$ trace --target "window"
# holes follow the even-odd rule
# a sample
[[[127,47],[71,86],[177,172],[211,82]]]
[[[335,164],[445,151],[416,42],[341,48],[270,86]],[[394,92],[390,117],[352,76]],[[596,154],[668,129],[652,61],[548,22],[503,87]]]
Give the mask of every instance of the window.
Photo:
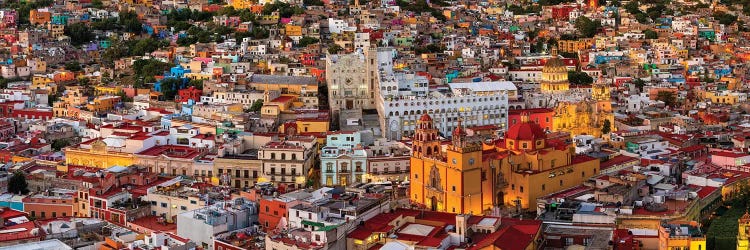
[[[545,191],[545,184],[542,184],[541,189],[543,191]]]
[[[157,204],[157,202],[155,201],[151,201],[151,205],[156,206]]]
[[[561,186],[563,186],[563,180],[559,180],[560,187]]]
[[[167,203],[163,203],[162,201],[161,206],[163,208],[167,208]]]
[[[524,190],[523,186],[519,186],[519,190],[522,194],[524,191]]]
[[[416,179],[418,179],[418,174],[415,174],[414,177]]]
[[[513,190],[515,190],[515,186],[513,183],[511,186],[512,191]]]
[[[193,200],[192,201],[191,199],[190,204],[197,204],[197,201]]]
[[[185,206],[181,206],[181,210],[184,211],[188,210],[187,209],[187,207]]]
[[[452,186],[452,191],[455,192],[456,190],[456,186]]]
[[[573,245],[574,239],[572,238],[565,238],[565,244],[566,246]]]
[[[582,171],[581,173],[581,177],[585,177],[585,172]]]

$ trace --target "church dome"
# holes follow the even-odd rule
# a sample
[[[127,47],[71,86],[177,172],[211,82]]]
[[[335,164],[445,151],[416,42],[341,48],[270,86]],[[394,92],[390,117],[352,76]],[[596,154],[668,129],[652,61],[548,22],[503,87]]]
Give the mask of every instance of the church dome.
[[[522,141],[530,141],[535,142],[541,140],[547,139],[547,133],[545,133],[541,126],[535,122],[530,121],[529,117],[529,113],[525,112],[521,114],[521,122],[513,125],[508,128],[508,132],[505,133],[505,140]]]
[[[432,116],[429,116],[426,112],[420,117],[420,121],[429,121],[427,122],[433,121],[431,117]]]
[[[558,56],[554,56],[546,62],[542,70],[542,73],[567,73],[568,72],[567,67],[562,60],[557,57]]]
[[[542,128],[537,124],[533,122],[529,121],[525,121],[514,125],[509,128],[506,134],[506,139],[514,140],[519,141],[534,141],[541,140],[546,138],[546,134]]]

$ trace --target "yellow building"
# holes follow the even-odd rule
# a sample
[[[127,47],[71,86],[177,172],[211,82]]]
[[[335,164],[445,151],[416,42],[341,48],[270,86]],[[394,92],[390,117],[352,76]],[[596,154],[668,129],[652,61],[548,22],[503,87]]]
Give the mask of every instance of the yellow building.
[[[558,49],[563,52],[572,53],[577,53],[582,50],[585,50],[593,46],[593,40],[589,38],[585,38],[587,39],[571,40],[559,40],[558,43]]]
[[[256,1],[248,0],[232,0],[232,7],[234,7],[234,9],[245,9],[249,8],[254,5],[254,2]]]
[[[295,128],[295,132],[302,133],[323,133],[329,131],[330,125],[330,119],[323,119],[312,118],[308,119],[299,119],[281,124],[279,127],[279,133],[285,133],[291,127]]]
[[[731,91],[723,91],[719,92],[715,91],[703,91],[703,100],[711,102],[715,104],[724,104],[733,105],[739,101],[741,95],[745,95],[743,94]]]
[[[121,86],[96,86],[95,88],[95,92],[99,95],[117,95],[123,90]]]
[[[53,79],[44,75],[34,75],[32,78],[32,82],[30,88],[31,89],[47,89],[51,91],[53,92],[51,93],[56,93],[57,89],[56,90],[56,85]]]
[[[287,36],[302,36],[302,27],[298,25],[294,25],[288,24],[285,27],[285,32]]]
[[[686,249],[693,250],[706,250],[706,236],[700,231],[700,226],[697,222],[693,221],[691,222],[670,222],[660,225],[658,232],[659,240],[659,250],[665,250]],[[738,247],[740,241],[738,237]]]
[[[95,112],[99,112],[106,111],[114,109],[115,105],[120,102],[121,98],[120,96],[99,96],[92,101],[87,104],[86,107],[88,111]]]
[[[593,157],[575,155],[573,146],[559,140],[547,140],[545,131],[537,124],[529,121],[528,114],[523,115],[520,123],[511,126],[507,132],[505,138],[490,144],[482,143],[481,139],[468,137],[460,123],[452,135],[452,143],[443,150],[431,117],[425,113],[417,123],[417,127],[412,145],[411,170],[411,201],[423,205],[429,209],[443,212],[481,214],[498,206],[519,204],[524,209],[532,208],[538,197],[576,186],[599,172],[599,161]]]
[[[90,144],[90,148],[72,147],[68,147],[64,149],[66,158],[66,164],[99,168],[108,168],[114,166],[131,166],[136,160],[134,154],[111,151],[107,149],[107,145],[101,140],[96,140]]]
[[[557,53],[557,49],[553,47],[552,52],[552,57],[545,65],[542,70],[542,79],[540,85],[542,93],[551,93],[553,94],[567,91],[569,89],[568,74],[567,66],[558,58]]]
[[[737,245],[736,250],[750,250],[750,215],[747,211],[742,217],[738,219],[738,223],[739,227],[738,226]]]

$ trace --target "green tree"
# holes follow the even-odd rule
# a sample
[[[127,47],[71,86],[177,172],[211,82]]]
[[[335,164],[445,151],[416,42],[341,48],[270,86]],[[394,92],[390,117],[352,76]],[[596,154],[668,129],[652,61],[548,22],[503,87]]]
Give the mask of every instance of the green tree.
[[[29,193],[28,184],[24,173],[20,171],[15,171],[17,172],[14,172],[8,183],[8,192],[15,194],[20,194],[24,195]]]
[[[101,9],[103,8],[103,2],[100,0],[92,0],[91,2],[91,6],[92,8]]]
[[[53,141],[51,147],[52,147],[54,151],[59,151],[63,148],[69,146],[69,142],[65,139],[58,139]]]
[[[593,83],[593,78],[587,74],[583,72],[569,71],[568,74],[568,79],[570,84],[577,85],[589,85]]]
[[[657,39],[658,37],[658,33],[652,30],[648,29],[644,31],[645,37],[647,39]]]
[[[90,28],[84,23],[73,23],[75,24],[67,25],[64,29],[64,34],[70,38],[71,42],[74,46],[78,46],[87,43],[91,41],[95,38],[93,33],[92,33]]]
[[[304,36],[299,40],[298,46],[299,44],[299,47],[306,47],[309,45],[318,43],[320,40],[316,38],[312,37]]]
[[[270,33],[266,28],[260,27],[254,27],[252,31],[251,32],[253,38],[256,39],[265,39],[269,37]]]
[[[126,12],[120,12],[119,14],[119,18],[118,23],[123,27],[124,31],[139,34],[143,31],[143,28],[141,23],[136,12],[132,11],[128,11]]]
[[[77,72],[82,70],[82,68],[79,62],[77,61],[71,61],[66,63],[65,64],[65,69],[73,72]]]
[[[135,56],[142,56],[147,53],[150,53],[158,49],[160,45],[160,43],[157,39],[151,38],[148,38],[144,39],[136,40],[133,45],[128,45],[131,49],[131,51],[130,55]]]
[[[259,112],[263,105],[263,100],[261,99],[257,99],[251,106],[249,110],[249,111],[254,112]]]
[[[204,80],[198,80],[192,79],[194,80],[190,80],[190,83],[189,81],[188,86],[192,86],[198,89],[203,89],[204,84]]]
[[[133,98],[129,97],[125,92],[121,90],[117,94],[121,99],[122,102],[132,102],[133,100]]]
[[[182,82],[182,80],[177,78],[166,78],[162,80],[161,80],[160,84],[161,92],[164,96],[164,100],[174,100],[177,93],[177,89],[180,85]]]
[[[268,15],[275,11],[279,11],[279,16],[283,18],[288,18],[295,15],[303,14],[305,10],[300,7],[296,6],[291,6],[290,4],[283,2],[276,1],[273,3],[264,5],[262,12],[264,15]]]
[[[151,59],[139,59],[134,62],[132,67],[137,77],[147,77],[151,76],[152,77],[158,75],[162,75],[165,71],[169,69],[171,65],[157,60]]]
[[[611,131],[611,123],[609,119],[605,119],[603,122],[601,131],[603,135],[609,134]]]
[[[632,81],[635,86],[639,91],[640,92],[642,92],[645,85],[645,81],[639,78],[637,78]]]
[[[97,20],[92,22],[91,25],[91,29],[105,31],[114,30],[118,29],[118,21],[114,18],[104,18],[106,19]]]
[[[638,1],[629,1],[624,7],[627,12],[633,15],[635,15],[641,12],[639,8],[640,5],[639,5]]]
[[[641,12],[635,14],[636,21],[637,21],[642,24],[645,24],[649,22],[649,18],[645,13]]]
[[[583,16],[582,16],[578,18],[577,17],[575,24],[575,26],[581,36],[589,38],[593,37],[597,34],[600,27],[601,27],[601,23],[597,20],[592,20],[587,17]]]
[[[666,106],[671,107],[675,105],[676,103],[676,98],[673,92],[669,91],[658,91],[657,94],[656,100],[658,100],[664,102]]]
[[[337,44],[331,44],[333,45],[329,46],[328,51],[329,54],[338,54],[341,50],[342,52],[343,48]]]
[[[306,6],[324,6],[324,2],[320,0],[303,0],[303,4]]]
[[[719,11],[718,11],[713,14],[713,18],[719,21],[720,24],[729,25],[730,25],[736,22],[738,18],[736,16]],[[750,5],[748,5],[748,8],[750,8]]]

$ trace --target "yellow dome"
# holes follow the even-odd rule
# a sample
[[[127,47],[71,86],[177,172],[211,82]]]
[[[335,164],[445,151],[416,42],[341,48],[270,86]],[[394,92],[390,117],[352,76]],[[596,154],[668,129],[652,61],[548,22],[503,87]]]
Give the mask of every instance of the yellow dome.
[[[556,57],[553,57],[547,61],[544,66],[542,70],[543,73],[567,73],[567,68],[563,61]]]

